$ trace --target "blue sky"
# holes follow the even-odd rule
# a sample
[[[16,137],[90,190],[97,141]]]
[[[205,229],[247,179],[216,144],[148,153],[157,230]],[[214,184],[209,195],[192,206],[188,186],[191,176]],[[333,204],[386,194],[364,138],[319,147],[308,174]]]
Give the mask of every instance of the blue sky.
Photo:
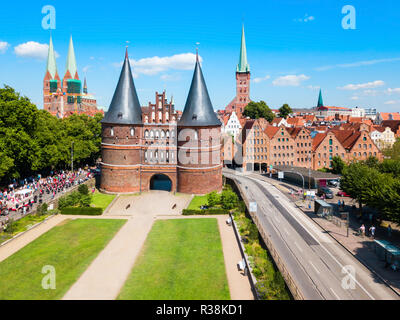
[[[264,100],[272,108],[279,108],[284,102],[296,108],[315,106],[321,86],[325,105],[375,107],[380,111],[400,111],[400,39],[400,5],[398,1],[333,0],[207,1],[115,1],[109,2],[34,1],[4,2],[0,14],[0,85],[9,84],[42,108],[42,84],[46,63],[43,44],[48,44],[50,32],[42,28],[42,6],[51,4],[56,8],[56,29],[52,30],[53,44],[58,55],[57,66],[61,78],[64,74],[69,37],[72,33],[80,78],[86,75],[90,92],[97,96],[99,104],[108,107],[117,82],[127,40],[135,74],[135,83],[141,104],[145,105],[154,100],[154,93],[166,89],[168,98],[173,94],[177,110],[183,108],[193,72],[193,54],[198,41],[203,71],[214,108],[221,109],[229,103],[235,94],[235,71],[238,60],[242,22],[245,26],[248,60],[251,70],[251,99]],[[356,8],[356,30],[342,29],[342,7],[349,4]]]

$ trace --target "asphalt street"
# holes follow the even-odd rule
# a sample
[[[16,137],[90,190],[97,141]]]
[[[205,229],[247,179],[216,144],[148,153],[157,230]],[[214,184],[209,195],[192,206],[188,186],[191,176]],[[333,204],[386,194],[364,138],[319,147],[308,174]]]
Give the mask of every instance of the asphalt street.
[[[259,220],[289,272],[306,300],[317,300],[321,299],[332,300],[365,300],[398,299],[397,295],[378,278],[373,274],[352,255],[335,241],[300,210],[280,191],[275,187],[255,174],[244,174],[228,169],[223,169],[224,175],[239,182],[239,186],[248,199],[257,203],[257,216]]]

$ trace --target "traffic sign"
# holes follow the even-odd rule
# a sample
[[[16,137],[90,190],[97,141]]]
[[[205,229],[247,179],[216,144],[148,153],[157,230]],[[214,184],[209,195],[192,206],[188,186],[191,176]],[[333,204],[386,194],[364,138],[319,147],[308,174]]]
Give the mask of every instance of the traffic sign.
[[[282,171],[278,172],[278,179],[284,179],[284,172],[280,172]]]

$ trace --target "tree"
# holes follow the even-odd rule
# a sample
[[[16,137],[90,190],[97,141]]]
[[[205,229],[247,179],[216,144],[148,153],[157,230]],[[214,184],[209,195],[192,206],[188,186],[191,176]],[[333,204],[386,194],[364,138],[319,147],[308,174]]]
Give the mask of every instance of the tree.
[[[257,102],[251,101],[245,108],[243,112],[243,115],[252,119],[264,118],[265,119],[270,122],[274,119],[274,115],[270,108],[268,106],[264,101]]]
[[[388,148],[383,151],[383,154],[393,160],[400,160],[400,138],[397,138],[397,139],[391,148]]]
[[[285,119],[293,112],[289,105],[287,104],[283,104],[281,108],[279,108],[279,117],[285,118]]]
[[[219,194],[215,191],[210,192],[212,193],[207,194],[207,203],[209,207],[214,207],[218,204],[220,203],[220,198]]]
[[[338,156],[334,156],[332,159],[332,165],[331,172],[335,174],[342,174],[343,168],[345,167],[345,163],[342,159],[342,158]]]
[[[380,163],[379,164],[379,160],[375,157],[373,156],[369,156],[365,161],[365,163],[368,167],[373,168],[378,168]]]
[[[239,200],[237,195],[232,189],[228,188],[227,188],[222,191],[220,199],[223,208],[226,209],[232,209],[236,207],[238,203]]]

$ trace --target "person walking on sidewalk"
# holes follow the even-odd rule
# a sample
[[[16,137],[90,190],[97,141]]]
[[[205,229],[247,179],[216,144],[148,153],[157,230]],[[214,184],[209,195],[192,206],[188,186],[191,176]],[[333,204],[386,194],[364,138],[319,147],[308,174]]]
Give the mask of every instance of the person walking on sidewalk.
[[[374,225],[372,225],[369,229],[370,234],[373,239],[375,238],[375,231],[376,229]]]
[[[359,235],[362,235],[364,238],[365,234],[365,227],[363,223],[359,229]]]

